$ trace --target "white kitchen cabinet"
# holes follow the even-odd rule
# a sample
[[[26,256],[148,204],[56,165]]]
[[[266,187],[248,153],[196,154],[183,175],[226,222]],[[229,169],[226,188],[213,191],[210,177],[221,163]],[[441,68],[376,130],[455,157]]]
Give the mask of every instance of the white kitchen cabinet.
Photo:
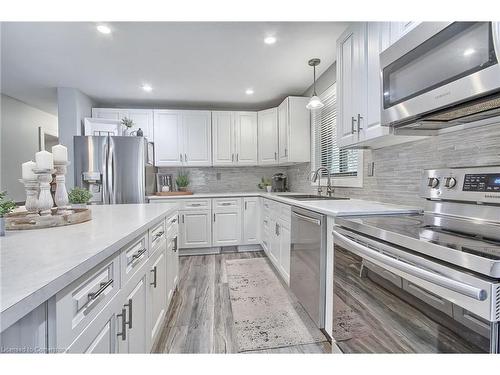
[[[214,111],[212,114],[213,127],[212,144],[213,166],[233,166],[258,165],[258,141],[257,136],[258,132],[256,112],[244,112]]]
[[[405,21],[403,22],[392,22],[388,23],[390,28],[390,44],[385,47],[384,49],[398,41],[400,39],[410,31],[420,24],[422,22],[416,21]]]
[[[97,118],[118,120],[120,121],[124,118],[128,118],[132,120],[134,124],[130,130],[131,132],[136,131],[140,128],[143,132],[144,136],[150,141],[153,141],[153,109],[133,109],[111,108],[92,108],[92,117]]]
[[[211,113],[208,111],[182,111],[183,131],[183,147],[184,155],[183,164],[186,166],[209,166],[212,164],[211,155]]]
[[[366,115],[366,57],[365,50],[366,28],[366,23],[353,23],[340,37],[337,41],[337,101],[339,112],[337,115],[337,139],[340,146],[350,145],[358,142],[359,138],[359,131],[362,127],[365,121]]]
[[[279,143],[278,138],[278,108],[272,108],[258,112],[258,165],[278,165],[278,160]]]
[[[148,281],[148,297],[150,308],[149,315],[149,339],[152,344],[157,337],[160,331],[162,322],[167,310],[167,298],[168,294],[167,285],[167,241],[165,238],[150,259]]]
[[[240,245],[242,240],[242,226],[241,203],[241,198],[222,198],[213,200],[213,239],[212,244],[215,246],[233,246]]]
[[[235,138],[236,164],[240,166],[249,165],[258,165],[258,137],[257,112],[235,112]]]
[[[259,198],[257,197],[247,197],[243,199],[243,244],[245,245],[258,244],[260,241],[260,237]]]
[[[101,314],[105,316],[103,320],[101,315],[90,325],[87,328],[82,335],[77,338],[66,351],[68,353],[103,354],[108,354],[115,353],[118,341],[114,329],[117,317],[114,311],[108,314],[107,315],[108,309]]]
[[[178,283],[179,269],[179,264],[178,241],[178,235],[177,233],[171,238],[169,238],[169,242],[167,248],[167,306],[169,305],[175,291]]]
[[[310,111],[306,108],[309,98],[305,97],[288,96],[278,107],[278,150],[279,164],[286,165],[296,163],[310,162]]]
[[[198,210],[195,209],[191,210],[180,211],[179,242],[179,248],[200,248],[211,247],[212,243],[211,239],[212,229],[212,224],[211,211],[208,209],[202,209]]]
[[[291,237],[290,224],[285,221],[280,219],[278,223],[279,250],[279,269],[287,285],[289,285],[290,279],[290,265],[291,243]]]
[[[214,166],[231,166],[235,163],[234,124],[234,113],[229,111],[212,111],[212,142],[213,162]]]
[[[123,302],[121,313],[117,317],[116,322],[118,349],[118,353],[145,353],[147,344],[146,309],[146,275],[144,275],[132,289]]]
[[[155,162],[155,166],[159,167],[178,166],[211,166],[211,116],[209,111],[188,111],[166,110],[154,110],[154,124]]]

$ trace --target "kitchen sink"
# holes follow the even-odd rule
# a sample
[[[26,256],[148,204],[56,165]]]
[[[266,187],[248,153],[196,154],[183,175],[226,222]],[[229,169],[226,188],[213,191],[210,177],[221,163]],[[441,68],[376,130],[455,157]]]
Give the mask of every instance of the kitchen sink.
[[[283,195],[283,197],[301,201],[325,200],[347,200],[350,198],[344,197],[333,197],[316,195],[308,194],[301,194],[293,195],[295,194],[291,195]]]

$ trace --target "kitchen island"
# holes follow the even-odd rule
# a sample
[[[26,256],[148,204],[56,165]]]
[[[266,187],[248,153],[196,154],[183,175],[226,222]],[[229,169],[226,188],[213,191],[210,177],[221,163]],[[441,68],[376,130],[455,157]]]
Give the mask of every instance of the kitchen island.
[[[167,248],[167,234],[176,239],[177,205],[172,202],[155,205],[140,204],[91,206],[93,220],[79,224],[55,228],[21,231],[8,231],[6,236],[0,240],[0,263],[1,284],[0,289],[2,346],[5,347],[5,331],[32,311],[49,302],[42,310],[42,315],[46,315],[47,325],[50,325],[51,308],[57,310],[57,304],[65,298],[59,293],[73,283],[81,283],[73,290],[67,290],[76,304],[63,314],[73,315],[72,327],[76,325],[75,318],[84,320],[91,314],[93,319],[97,308],[81,312],[89,305],[110,303],[109,299],[130,279],[148,264],[148,258],[159,248]],[[166,227],[175,224],[175,229],[169,234]],[[58,349],[66,349],[67,345],[61,346],[56,342]],[[96,268],[99,274],[94,278]]]

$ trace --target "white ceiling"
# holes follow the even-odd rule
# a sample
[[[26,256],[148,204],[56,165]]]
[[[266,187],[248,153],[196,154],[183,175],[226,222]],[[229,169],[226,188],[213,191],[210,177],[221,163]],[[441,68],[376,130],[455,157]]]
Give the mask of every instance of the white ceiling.
[[[259,109],[276,104],[287,95],[299,95],[312,84],[312,72],[306,61],[313,57],[319,57],[322,61],[317,73],[318,77],[335,59],[337,37],[348,27],[346,22],[184,22],[121,22],[107,24],[114,30],[109,36],[96,32],[96,24],[91,22],[79,23],[16,23],[2,23],[1,40],[1,78],[2,92],[48,112],[57,114],[56,87],[76,87],[102,105],[160,106]],[[275,45],[265,45],[262,40],[270,34],[278,37]],[[140,90],[143,83],[150,83],[154,89],[150,94]],[[255,92],[251,97],[245,94],[246,88],[253,88]]]

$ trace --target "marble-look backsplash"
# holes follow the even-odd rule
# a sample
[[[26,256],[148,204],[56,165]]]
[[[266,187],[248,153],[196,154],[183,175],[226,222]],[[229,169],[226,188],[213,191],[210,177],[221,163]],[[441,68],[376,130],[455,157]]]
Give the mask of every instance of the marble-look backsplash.
[[[389,203],[422,206],[423,200],[419,196],[419,187],[421,175],[424,169],[472,166],[500,165],[500,124],[496,124],[458,131],[432,137],[422,140],[375,150],[364,150],[364,176],[362,188],[335,188],[336,193],[355,198],[367,199]],[[316,193],[316,186],[312,187],[307,178],[311,168],[309,163],[290,167],[287,170],[290,185],[294,191],[311,193]],[[374,176],[368,177],[367,172],[368,164],[374,161]]]
[[[235,193],[260,191],[257,185],[261,180],[262,177],[271,178],[272,175],[279,172],[285,173],[288,171],[283,167],[192,167],[183,169],[189,173],[190,183],[190,189],[195,193],[218,193],[233,192]],[[159,172],[166,173],[171,173],[175,180],[180,168],[159,168]]]

